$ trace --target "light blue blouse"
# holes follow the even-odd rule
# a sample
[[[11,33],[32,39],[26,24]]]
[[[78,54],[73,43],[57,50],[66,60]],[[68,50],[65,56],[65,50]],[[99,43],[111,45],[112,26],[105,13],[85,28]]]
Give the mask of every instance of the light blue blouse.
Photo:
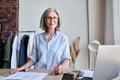
[[[50,41],[48,41],[48,37],[46,32],[41,33],[37,35],[36,36],[34,40],[32,52],[29,57],[30,58],[35,62],[35,68],[40,68],[49,69],[53,69],[55,65],[56,66],[60,64],[61,64],[64,59],[71,59],[69,47],[69,44],[67,36],[63,33],[59,31],[55,31],[57,32],[55,33]]]

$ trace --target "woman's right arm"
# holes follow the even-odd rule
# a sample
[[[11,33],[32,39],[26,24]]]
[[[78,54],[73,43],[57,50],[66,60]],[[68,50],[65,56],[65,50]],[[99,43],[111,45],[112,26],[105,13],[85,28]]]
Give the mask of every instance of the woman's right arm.
[[[27,71],[29,67],[33,65],[34,63],[35,62],[31,59],[29,59],[26,64],[20,67],[21,68],[16,68],[15,70],[11,70],[11,73],[15,73],[21,71]]]

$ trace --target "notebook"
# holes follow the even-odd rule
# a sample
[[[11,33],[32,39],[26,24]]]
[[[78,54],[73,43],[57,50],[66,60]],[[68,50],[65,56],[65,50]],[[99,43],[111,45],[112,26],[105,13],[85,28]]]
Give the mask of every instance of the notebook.
[[[120,67],[120,45],[100,45],[98,49],[97,57],[96,62],[95,70],[93,76],[93,80],[111,80],[116,77],[118,76]]]

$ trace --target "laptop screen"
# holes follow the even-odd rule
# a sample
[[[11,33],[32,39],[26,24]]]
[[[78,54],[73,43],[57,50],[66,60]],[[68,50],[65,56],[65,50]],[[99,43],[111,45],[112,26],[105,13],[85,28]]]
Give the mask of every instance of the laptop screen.
[[[93,80],[110,80],[118,76],[118,74],[120,70],[119,71],[120,65],[120,45],[100,45],[98,49],[97,57],[96,61],[95,72],[94,70]]]

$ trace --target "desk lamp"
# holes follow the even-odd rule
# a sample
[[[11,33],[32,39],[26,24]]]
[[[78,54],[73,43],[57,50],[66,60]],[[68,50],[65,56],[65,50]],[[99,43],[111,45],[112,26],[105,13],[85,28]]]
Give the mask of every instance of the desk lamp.
[[[93,42],[92,40],[88,46],[88,50],[89,49],[92,54],[93,52],[94,58],[95,56],[94,67],[95,65],[96,59],[98,48],[100,44],[101,43],[97,40],[93,40]],[[90,57],[90,59],[91,59],[91,58]],[[89,61],[89,63],[90,63],[90,62]]]

